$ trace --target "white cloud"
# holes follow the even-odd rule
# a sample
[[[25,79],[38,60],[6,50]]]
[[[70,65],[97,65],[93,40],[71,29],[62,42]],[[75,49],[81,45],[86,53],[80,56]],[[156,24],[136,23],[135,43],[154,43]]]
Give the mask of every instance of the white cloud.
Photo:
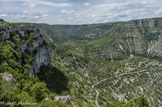
[[[46,17],[48,16],[48,14],[44,14],[41,16]]]
[[[71,14],[75,11],[72,10],[62,10],[61,13]]]
[[[162,9],[160,9],[156,11],[155,14],[158,15],[162,14]]]
[[[24,21],[28,20],[33,21],[37,20],[41,20],[49,16],[47,15],[49,14],[47,14],[42,11],[32,11],[24,10],[23,13],[24,14],[16,15],[16,18],[20,18],[22,20],[26,20]]]
[[[7,17],[9,15],[5,14],[0,14],[0,17]]]
[[[39,3],[43,5],[52,6],[64,7],[68,6],[72,6],[72,4],[68,3],[55,3],[47,1],[40,1]]]
[[[65,13],[66,11],[67,10],[62,10],[61,13]]]
[[[92,6],[85,9],[81,9],[83,10],[74,13],[73,15],[65,17],[66,18],[62,20],[66,21],[63,23],[78,24],[82,24],[99,23],[117,21],[124,21],[136,19],[143,18],[147,18],[159,16],[161,15],[162,17],[162,5],[158,4],[157,1],[159,0],[156,0],[156,5],[153,1],[149,0],[142,0],[144,1],[138,0],[134,1],[130,0],[121,1],[121,0],[117,2],[113,1],[101,0],[101,2],[100,3],[96,3],[96,5],[90,5]],[[70,20],[67,19],[71,19],[69,17],[73,18]]]
[[[22,4],[25,6],[27,6],[31,8],[36,6],[38,4],[36,3],[32,3],[26,2]]]
[[[44,0],[0,0],[0,2],[17,2],[15,1],[20,2],[24,2],[23,5],[29,6],[31,8],[37,6],[39,4],[47,6],[51,6],[60,7],[65,7],[72,6],[72,4],[68,3],[55,3],[50,1]]]
[[[91,4],[87,3],[82,4],[85,6],[89,6]]]
[[[92,15],[92,18],[96,17],[96,15]]]
[[[162,5],[161,0],[93,0],[93,2],[90,0],[86,2],[85,3],[72,0],[0,0],[0,10],[2,11],[0,14],[4,13],[3,12],[7,13],[10,17],[3,17],[9,21],[16,21],[41,22],[45,22],[51,24],[82,24],[99,23],[117,21],[124,21],[132,19],[146,18],[155,17],[162,17]],[[25,11],[22,10],[27,10]]]
[[[24,14],[28,14],[31,13],[27,10],[24,10],[23,13]]]
[[[40,19],[42,17],[40,16],[36,15],[38,16],[33,16],[33,19]]]

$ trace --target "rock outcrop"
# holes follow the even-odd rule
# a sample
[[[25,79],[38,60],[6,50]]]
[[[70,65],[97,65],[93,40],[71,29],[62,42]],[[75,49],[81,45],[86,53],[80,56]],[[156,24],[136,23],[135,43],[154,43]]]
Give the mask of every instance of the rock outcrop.
[[[44,65],[46,66],[50,66],[50,55],[51,51],[50,49],[50,45],[45,43],[43,38],[40,33],[40,31],[37,27],[33,26],[14,26],[10,27],[6,24],[0,24],[0,29],[1,27],[0,34],[0,41],[2,42],[8,40],[14,41],[13,40],[13,36],[14,38],[15,34],[19,36],[18,37],[19,39],[15,42],[17,42],[21,45],[19,47],[18,45],[16,49],[19,53],[20,57],[18,64],[21,65],[23,64],[22,57],[24,52],[26,51],[30,53],[34,53],[33,58],[31,65],[29,69],[30,69],[30,73],[35,74],[39,72],[40,71],[40,67]]]
[[[2,79],[8,81],[9,81],[11,86],[14,87],[13,76],[12,74],[4,73],[0,73],[0,76],[2,76]]]
[[[42,47],[37,49],[38,52],[37,53],[35,56],[33,63],[30,69],[30,72],[33,73],[38,73],[40,68],[42,65],[49,66],[50,64],[50,52],[51,54],[50,46],[48,45],[46,45]]]

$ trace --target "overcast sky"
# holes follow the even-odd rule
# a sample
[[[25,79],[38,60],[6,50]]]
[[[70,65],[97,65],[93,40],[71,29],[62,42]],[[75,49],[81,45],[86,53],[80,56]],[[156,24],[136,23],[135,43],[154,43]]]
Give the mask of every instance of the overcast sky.
[[[162,0],[0,0],[0,18],[1,18],[7,21],[14,22],[31,22],[38,23],[59,24],[84,24],[99,23],[108,22],[121,21],[125,21],[135,19],[147,18],[158,17],[162,17]]]

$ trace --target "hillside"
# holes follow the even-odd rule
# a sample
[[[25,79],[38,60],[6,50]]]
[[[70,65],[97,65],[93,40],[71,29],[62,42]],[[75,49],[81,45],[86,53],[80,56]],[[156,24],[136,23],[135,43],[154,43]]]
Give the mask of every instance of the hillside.
[[[120,106],[125,107],[145,107],[155,106],[160,107],[162,104],[162,84],[161,77],[162,79],[161,45],[161,32],[160,28],[161,24],[161,19],[144,19],[135,21],[99,24],[87,25],[52,25],[52,26],[45,24],[15,23],[11,23],[0,20],[0,75],[9,75],[13,76],[12,81],[5,81],[3,77],[0,76],[0,101],[4,102],[3,107],[8,102],[12,102],[16,103],[23,102],[35,102],[33,106],[47,107],[45,106],[67,107],[73,106],[82,107],[97,107],[95,106],[112,107]],[[55,96],[65,96],[70,95],[72,99],[71,101],[72,105],[68,105],[59,101],[54,100]],[[30,106],[26,105],[20,104],[17,106]],[[142,34],[138,30],[142,30]]]
[[[105,60],[117,60],[124,59],[133,55],[135,55],[153,58],[157,57],[157,58],[162,56],[161,49],[161,37],[162,29],[161,31],[162,23],[162,19],[160,18],[150,19],[136,20],[125,22],[105,23],[105,24],[83,25],[53,25],[53,26],[41,24],[38,25],[41,31],[45,36],[49,38],[64,49],[78,55],[92,59]]]
[[[66,74],[69,78],[72,89],[71,92],[75,100],[76,104],[80,104],[90,102],[93,104],[98,105],[106,104],[107,101],[111,102],[114,101],[129,100],[140,95],[142,93],[147,97],[152,106],[157,106],[162,105],[161,99],[162,93],[162,88],[160,87],[162,84],[161,80],[162,76],[162,64],[161,59],[162,55],[161,51],[162,29],[161,31],[162,23],[162,18],[154,18],[152,19],[146,19],[136,20],[125,22],[106,23],[102,24],[82,25],[55,25],[39,24],[37,25],[45,36],[45,37],[64,50],[62,53],[57,53],[57,50],[55,50],[54,55],[55,56],[53,61],[56,62],[52,65],[58,66],[62,66],[64,69]],[[81,98],[85,102],[79,102]],[[66,55],[65,53],[70,53],[70,55]]]
[[[53,65],[63,70],[69,79],[69,82],[71,94],[75,105],[81,105],[88,102],[96,105],[96,101],[99,105],[105,104],[107,102],[115,102],[124,100],[127,101],[135,97],[137,97],[141,95],[139,94],[144,94],[148,99],[152,106],[156,106],[161,105],[161,84],[162,72],[161,74],[162,67],[162,63],[156,60],[135,56],[134,57],[118,61],[105,61],[91,60],[77,56],[67,53],[62,50],[58,49],[55,47],[56,48],[53,53]]]
[[[55,71],[55,75],[54,75],[52,75],[55,79],[56,77],[54,76],[57,75],[59,76],[57,78],[61,77],[65,77],[62,73],[61,76],[59,72],[51,66],[51,50],[50,45],[48,41],[44,39],[40,33],[40,31],[35,25],[27,23],[11,23],[5,22],[2,20],[0,20],[0,101],[0,105],[1,107],[12,106],[24,107],[25,106],[46,106],[50,104],[51,104],[51,107],[54,105],[58,106],[58,107],[62,106],[67,107],[68,105],[58,102],[54,101],[54,96],[58,95],[59,94],[57,90],[63,90],[64,88],[63,89],[59,87],[53,87],[54,91],[50,91],[47,84],[43,81],[42,82],[38,74],[42,72],[43,66],[46,66],[50,68],[49,70],[51,73]],[[60,78],[60,83],[62,83],[62,81]],[[47,99],[49,100],[44,100]]]

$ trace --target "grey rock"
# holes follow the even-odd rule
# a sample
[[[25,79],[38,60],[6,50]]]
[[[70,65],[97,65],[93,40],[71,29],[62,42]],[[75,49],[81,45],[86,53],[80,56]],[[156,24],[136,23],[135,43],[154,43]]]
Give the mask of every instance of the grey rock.
[[[44,65],[47,66],[51,65],[50,64],[50,60],[51,52],[50,47],[51,46],[48,45],[38,48],[36,56],[34,57],[34,61],[32,67],[31,69],[30,67],[30,72],[35,74],[39,72],[40,71],[40,67]]]
[[[4,29],[3,31],[0,31],[0,41],[2,42],[6,40],[11,40],[11,33],[19,32],[18,33],[20,37],[28,37],[31,32],[33,33],[32,38],[34,38],[33,42],[32,43],[28,43],[24,42],[21,46],[17,47],[17,49],[16,49],[19,53],[20,54],[20,58],[18,62],[19,65],[23,64],[22,63],[22,55],[26,50],[32,53],[34,53],[34,56],[33,61],[29,69],[30,71],[30,73],[35,74],[39,72],[40,71],[40,67],[44,65],[46,66],[50,66],[50,56],[51,54],[50,45],[45,45],[43,42],[43,37],[40,36],[40,31],[37,27],[33,26],[12,26],[12,28],[8,29],[9,28],[8,25],[4,24],[0,24],[0,27]],[[21,40],[20,40],[17,42],[21,42]]]
[[[1,75],[3,80],[9,81],[12,87],[14,87],[13,76],[12,74],[4,73],[0,73],[0,75]]]

